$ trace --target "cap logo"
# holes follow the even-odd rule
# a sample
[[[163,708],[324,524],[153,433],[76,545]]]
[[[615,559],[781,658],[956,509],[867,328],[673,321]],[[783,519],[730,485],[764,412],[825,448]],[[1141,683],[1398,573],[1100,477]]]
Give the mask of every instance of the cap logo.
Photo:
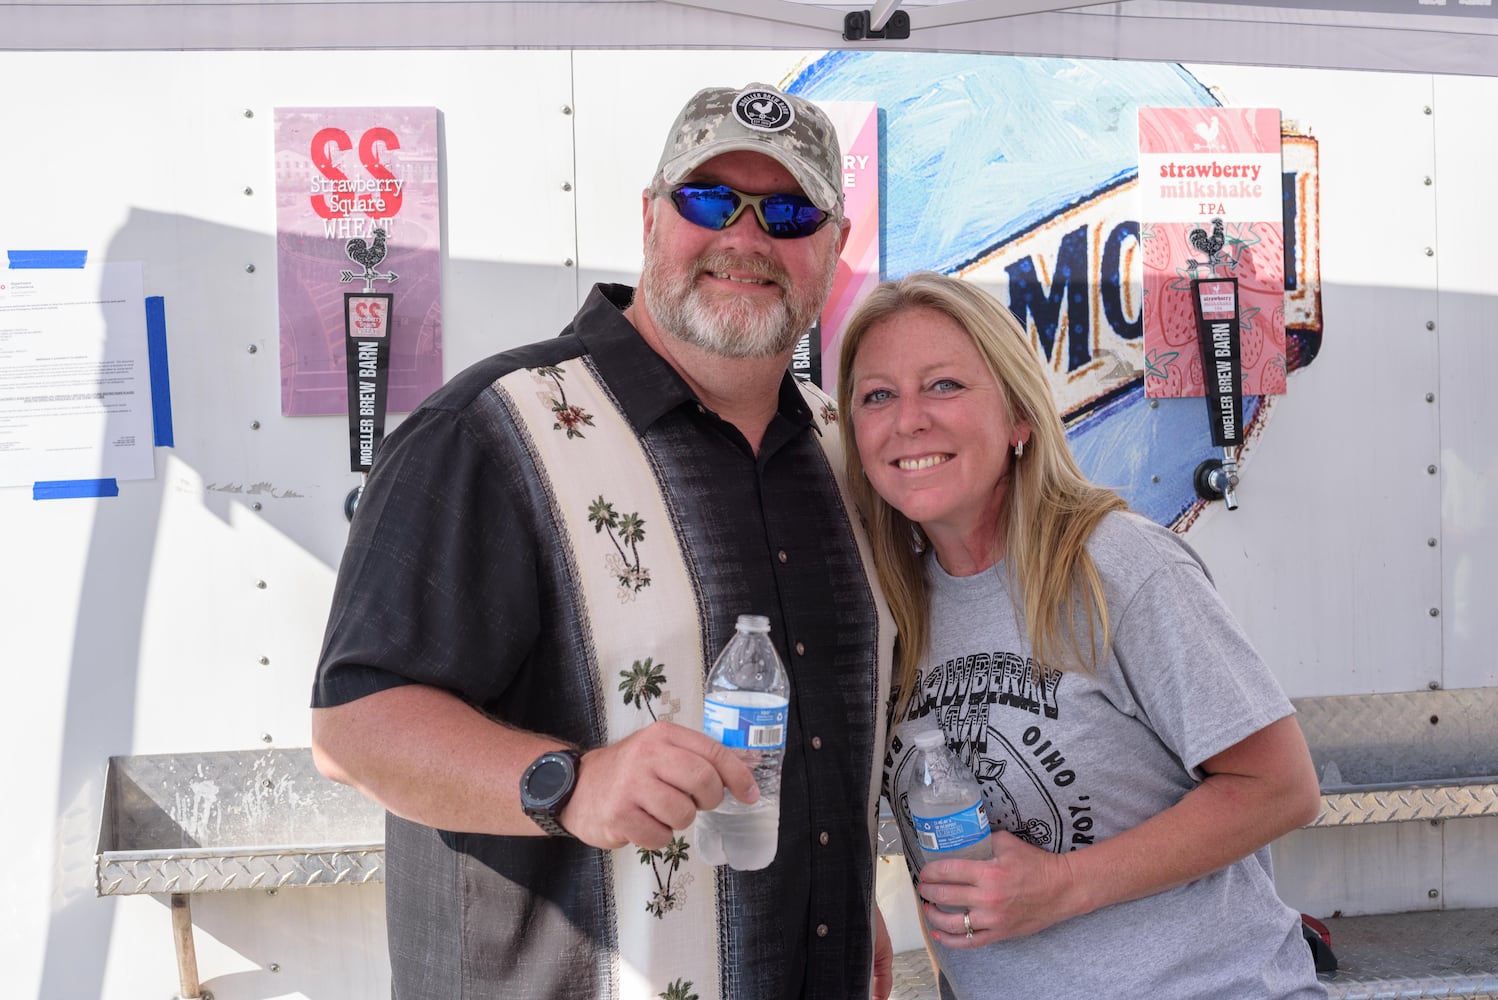
[[[740,94],[735,98],[732,108],[734,118],[747,128],[758,131],[779,132],[793,124],[795,116],[792,108],[782,95],[768,90],[750,90]]]

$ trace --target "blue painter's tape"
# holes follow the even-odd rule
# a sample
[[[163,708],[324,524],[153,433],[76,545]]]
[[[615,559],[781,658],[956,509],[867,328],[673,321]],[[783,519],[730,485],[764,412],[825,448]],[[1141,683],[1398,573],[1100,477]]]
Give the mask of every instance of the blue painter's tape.
[[[165,327],[164,299],[160,296],[150,296],[145,299],[147,341],[153,416],[154,444],[158,446],[173,447],[174,440]]]
[[[119,495],[119,488],[116,479],[107,479],[56,481],[38,481],[33,484],[33,500],[39,500],[90,497],[113,497]]]
[[[87,251],[77,250],[13,250],[7,252],[9,269],[58,269],[62,268],[79,269],[84,268],[87,257]]]

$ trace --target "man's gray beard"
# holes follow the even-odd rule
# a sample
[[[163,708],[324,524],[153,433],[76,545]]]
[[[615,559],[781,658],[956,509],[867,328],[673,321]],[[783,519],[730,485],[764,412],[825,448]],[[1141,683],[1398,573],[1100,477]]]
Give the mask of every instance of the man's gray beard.
[[[694,259],[684,270],[671,275],[656,248],[654,230],[645,247],[641,291],[653,321],[667,335],[722,357],[736,359],[767,358],[788,352],[816,320],[829,293],[836,268],[837,254],[829,253],[825,272],[802,291],[791,286],[789,275],[765,258],[718,253]],[[750,296],[731,298],[699,294],[695,284],[696,276],[704,271],[733,271],[773,280],[782,288],[782,298],[770,305],[757,302]]]

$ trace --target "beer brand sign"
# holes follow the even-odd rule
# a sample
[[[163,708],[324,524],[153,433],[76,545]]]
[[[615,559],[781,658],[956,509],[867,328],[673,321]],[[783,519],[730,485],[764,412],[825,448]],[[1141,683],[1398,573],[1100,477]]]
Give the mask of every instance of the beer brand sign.
[[[1203,107],[1199,108],[1139,108],[1139,204],[1144,258],[1146,394],[1152,397],[1201,396],[1215,390],[1225,357],[1204,357],[1198,338],[1197,308],[1193,298],[1193,281],[1230,278],[1236,285],[1238,335],[1241,339],[1241,392],[1247,395],[1282,394],[1286,387],[1284,202],[1280,115],[1276,109]]]
[[[368,400],[350,392],[359,361],[347,355],[354,331],[347,326],[345,294],[383,292],[394,296],[386,301],[389,410],[407,412],[442,384],[439,162],[436,108],[278,108],[275,115],[278,281],[283,415],[354,414]]]

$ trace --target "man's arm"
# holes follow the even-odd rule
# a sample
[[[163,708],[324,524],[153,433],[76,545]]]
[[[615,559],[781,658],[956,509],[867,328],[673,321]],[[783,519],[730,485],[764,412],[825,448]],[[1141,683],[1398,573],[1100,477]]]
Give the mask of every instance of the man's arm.
[[[413,684],[383,690],[344,704],[313,710],[313,758],[325,777],[354,787],[398,816],[440,829],[502,835],[541,835],[539,827],[520,809],[519,784],[526,767],[543,752],[567,745],[566,741],[503,726],[441,689]],[[630,843],[654,849],[666,846],[674,831],[689,827],[698,809],[710,809],[720,803],[725,787],[743,801],[752,801],[759,794],[750,771],[725,748],[703,734],[669,723],[656,723],[613,745],[584,752],[574,795],[560,814],[562,825],[578,839],[595,847],[614,848]]]

